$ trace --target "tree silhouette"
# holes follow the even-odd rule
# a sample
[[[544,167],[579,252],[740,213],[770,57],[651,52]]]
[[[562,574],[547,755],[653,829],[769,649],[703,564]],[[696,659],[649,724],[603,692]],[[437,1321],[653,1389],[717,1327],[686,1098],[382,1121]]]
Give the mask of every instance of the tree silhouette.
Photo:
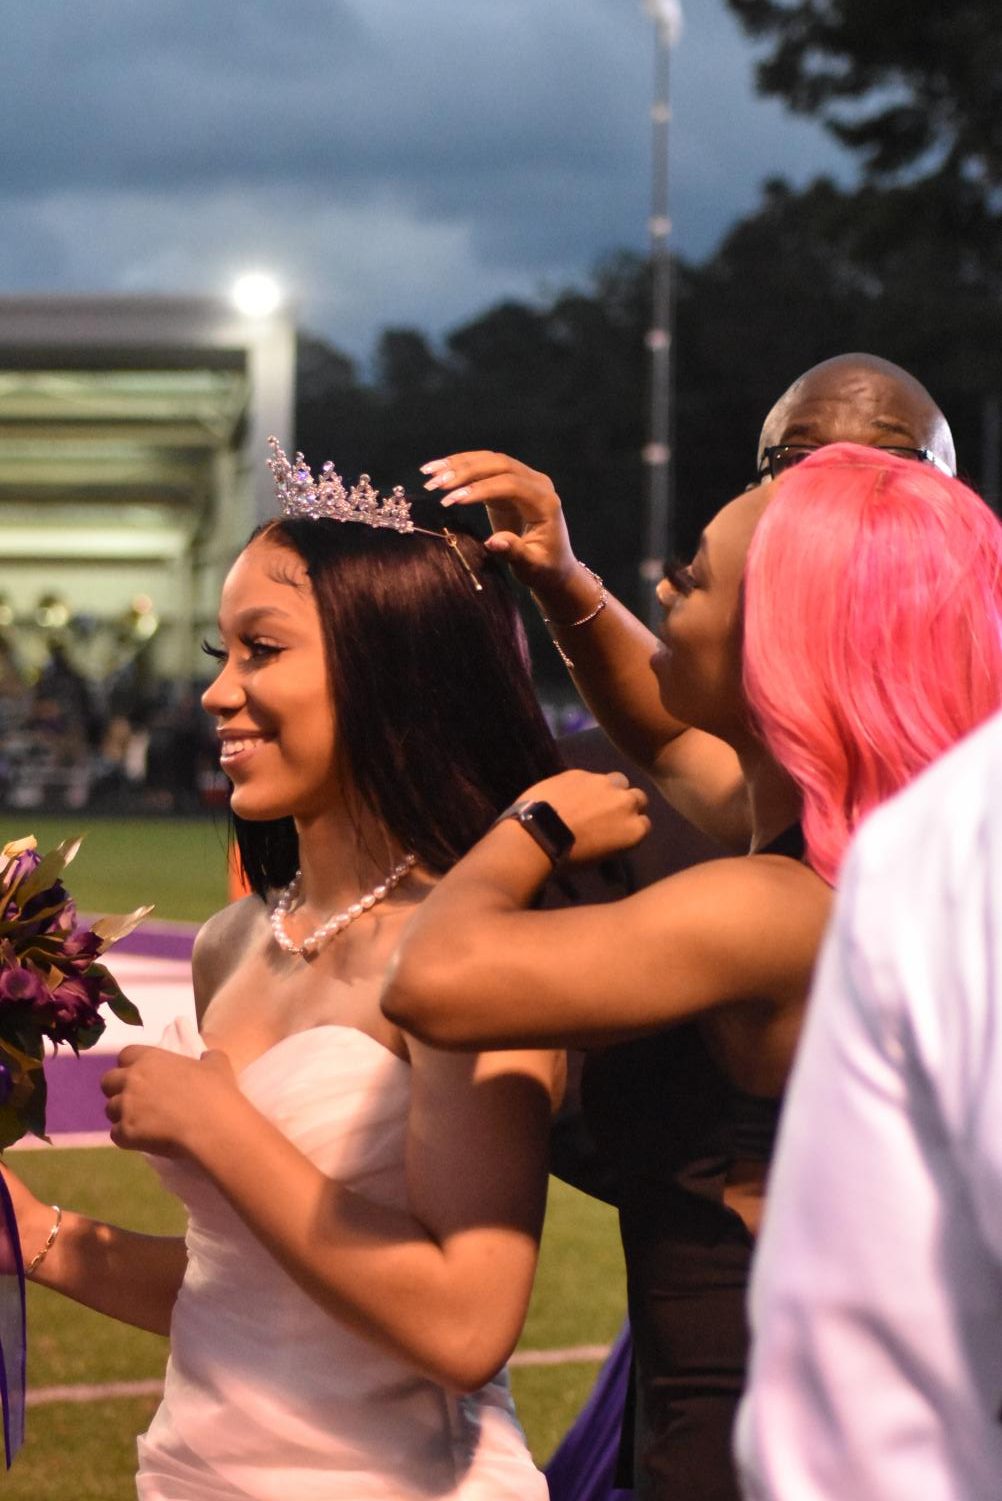
[[[858,153],[868,175],[882,179],[911,168],[923,177],[942,176],[977,186],[986,202],[1002,183],[1002,40],[996,0],[953,0],[948,4],[916,4],[901,0],[726,0],[751,36],[771,42],[771,51],[757,66],[760,91],[780,98],[797,111],[817,116],[838,139]]]

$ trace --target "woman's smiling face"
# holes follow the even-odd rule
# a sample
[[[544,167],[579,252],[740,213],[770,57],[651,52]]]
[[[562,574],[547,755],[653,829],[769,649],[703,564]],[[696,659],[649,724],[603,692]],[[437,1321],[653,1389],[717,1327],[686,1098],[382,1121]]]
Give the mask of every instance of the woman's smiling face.
[[[221,647],[213,653],[220,662],[219,674],[202,696],[203,707],[215,719],[221,742],[220,765],[233,784],[231,806],[236,815],[249,820],[269,820],[289,816],[306,822],[324,812],[339,795],[335,722],[321,623],[306,565],[296,552],[263,536],[254,540],[237,559],[223,586],[219,619]]]

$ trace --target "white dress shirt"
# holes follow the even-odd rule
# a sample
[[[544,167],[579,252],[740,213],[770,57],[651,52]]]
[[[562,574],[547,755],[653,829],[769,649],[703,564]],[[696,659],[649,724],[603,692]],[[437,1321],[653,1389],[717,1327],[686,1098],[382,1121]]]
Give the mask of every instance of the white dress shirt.
[[[999,1501],[1002,1496],[1002,766],[1002,718],[994,718],[867,821],[847,861],[832,926],[825,942],[783,1119],[750,1296],[754,1343],[749,1386],[738,1420],[736,1447],[745,1495],[755,1501]]]

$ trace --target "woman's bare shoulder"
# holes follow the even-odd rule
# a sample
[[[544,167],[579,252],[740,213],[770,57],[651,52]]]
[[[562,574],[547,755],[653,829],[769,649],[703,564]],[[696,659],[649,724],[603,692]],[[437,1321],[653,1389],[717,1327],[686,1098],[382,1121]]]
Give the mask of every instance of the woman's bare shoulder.
[[[211,999],[245,955],[248,941],[264,916],[264,904],[258,896],[252,895],[232,903],[209,918],[196,934],[192,954],[192,971],[197,1013],[200,1018]]]

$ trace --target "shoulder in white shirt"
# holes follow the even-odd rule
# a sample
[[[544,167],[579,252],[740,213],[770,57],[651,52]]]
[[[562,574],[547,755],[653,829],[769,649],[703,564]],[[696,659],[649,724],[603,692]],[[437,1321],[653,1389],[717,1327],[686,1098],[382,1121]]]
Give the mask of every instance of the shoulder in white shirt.
[[[868,820],[847,860],[831,929],[824,946],[782,1124],[750,1297],[754,1341],[749,1388],[738,1419],[737,1450],[746,1496],[778,1501],[998,1501],[1002,1488],[1002,719],[995,717]]]

